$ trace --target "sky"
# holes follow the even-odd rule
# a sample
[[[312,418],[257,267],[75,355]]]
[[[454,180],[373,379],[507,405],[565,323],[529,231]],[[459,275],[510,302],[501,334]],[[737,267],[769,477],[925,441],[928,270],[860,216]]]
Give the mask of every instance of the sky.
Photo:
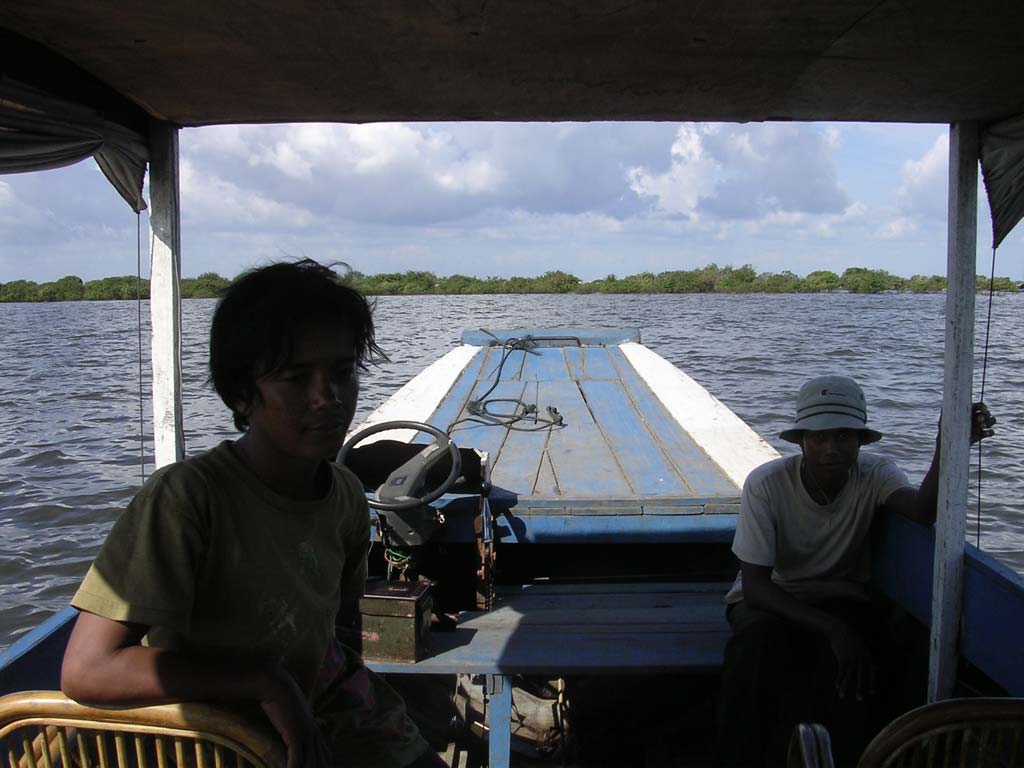
[[[365,274],[427,270],[439,275],[536,276],[557,268],[587,280],[613,275],[750,264],[759,272],[883,269],[902,276],[945,274],[948,126],[826,123],[594,123],[413,123],[222,126],[181,130],[182,275],[215,272],[227,278],[268,261],[301,257],[344,262]],[[0,283],[22,278],[44,283],[72,273],[86,280],[137,273],[137,220],[91,160],[63,169],[0,177]],[[1004,241],[997,256],[996,274],[1024,280],[1023,224]],[[988,274],[991,255],[990,215],[979,181],[978,272]],[[148,275],[148,223],[142,215],[142,273]]]

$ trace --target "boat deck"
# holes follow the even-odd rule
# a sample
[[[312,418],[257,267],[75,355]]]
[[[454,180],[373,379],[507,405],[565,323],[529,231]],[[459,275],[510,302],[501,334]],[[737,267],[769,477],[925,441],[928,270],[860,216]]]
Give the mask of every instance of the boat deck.
[[[537,508],[562,506],[594,513],[607,506],[644,507],[652,514],[664,507],[676,513],[698,512],[678,507],[698,507],[718,501],[732,503],[739,489],[665,407],[618,345],[539,340],[529,349],[481,346],[433,414],[431,423],[449,426],[457,441],[490,452],[493,484],[519,496],[521,504]],[[548,430],[527,415],[511,429],[479,423],[469,404],[482,400],[494,413],[511,413],[519,403],[535,406],[538,417],[549,418],[549,407],[562,417],[562,425]],[[467,332],[463,342],[483,341]]]
[[[529,542],[579,541],[652,542],[671,536],[693,541],[727,541],[734,529],[742,479],[748,470],[776,454],[739,419],[690,378],[642,345],[635,330],[552,329],[529,332],[528,342],[510,346],[513,333],[523,340],[527,332],[465,332],[456,371],[421,419],[446,430],[462,446],[488,452],[494,512],[508,517],[503,540]],[[519,415],[510,426],[491,416]],[[405,413],[392,414],[388,418],[413,418]]]
[[[489,703],[489,765],[493,768],[509,767],[513,713],[513,677],[524,673],[544,676],[673,675],[712,672],[719,670],[730,631],[725,618],[724,599],[729,583],[537,584],[498,588],[492,612],[463,612],[454,631],[432,633],[430,655],[415,664],[367,660],[367,665],[382,673],[443,675],[460,673],[483,676]]]
[[[721,666],[724,646],[731,632],[725,618],[724,597],[731,583],[712,582],[704,583],[657,583],[539,584],[496,587],[494,610],[462,613],[454,632],[433,632],[429,656],[417,663],[367,661],[373,669],[384,673],[469,674],[604,674],[645,674],[716,669]]]

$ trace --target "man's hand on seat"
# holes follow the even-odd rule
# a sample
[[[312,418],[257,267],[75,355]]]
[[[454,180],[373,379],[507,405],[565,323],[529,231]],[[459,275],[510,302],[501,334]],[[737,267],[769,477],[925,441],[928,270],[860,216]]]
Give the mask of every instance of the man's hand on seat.
[[[840,623],[828,635],[830,645],[837,662],[837,674],[835,682],[836,691],[840,698],[844,698],[848,695],[854,695],[858,701],[875,693],[875,666],[869,650],[863,639],[845,625]]]
[[[330,768],[330,753],[323,735],[315,721],[308,701],[290,674],[278,664],[269,675],[266,688],[260,698],[261,707],[287,748],[288,756],[287,768]]]

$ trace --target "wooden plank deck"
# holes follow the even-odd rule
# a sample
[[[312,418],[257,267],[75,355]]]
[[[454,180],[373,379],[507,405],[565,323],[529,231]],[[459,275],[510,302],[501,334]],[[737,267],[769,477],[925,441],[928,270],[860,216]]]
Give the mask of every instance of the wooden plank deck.
[[[467,674],[483,676],[489,700],[488,764],[493,768],[506,768],[510,765],[513,676],[531,674],[562,677],[572,675],[649,675],[711,672],[720,668],[730,631],[725,618],[724,599],[729,583],[538,584],[499,588],[494,611],[461,613],[455,631],[432,633],[430,656],[414,664],[367,660],[367,665],[378,672],[394,674]],[[451,744],[446,758],[455,766],[458,752]]]
[[[375,670],[388,673],[467,674],[640,674],[716,669],[721,665],[724,646],[730,634],[723,602],[729,583],[705,583],[653,584],[647,583],[556,585],[539,584],[500,588],[493,611],[462,613],[454,632],[434,632],[431,638],[431,655],[417,663],[368,662]]]
[[[739,488],[669,413],[616,346],[555,346],[508,351],[500,347],[482,348],[431,417],[431,423],[452,426],[453,437],[462,444],[489,451],[494,485],[516,496],[518,507],[590,507],[596,499],[606,506],[643,507],[643,502],[659,498],[661,506],[715,503],[727,505],[738,503]],[[537,432],[520,432],[458,420],[473,418],[467,407],[472,400],[480,398],[495,382],[502,356],[507,354],[497,386],[486,398],[518,398],[535,406],[542,417],[551,406],[564,417],[563,427]],[[492,411],[511,411],[512,403],[495,403]]]

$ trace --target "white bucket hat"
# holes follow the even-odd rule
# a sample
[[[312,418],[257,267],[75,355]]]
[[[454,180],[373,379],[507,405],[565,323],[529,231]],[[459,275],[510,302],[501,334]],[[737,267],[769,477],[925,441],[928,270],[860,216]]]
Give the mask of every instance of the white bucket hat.
[[[802,386],[797,397],[796,416],[791,427],[780,433],[780,439],[798,444],[802,432],[838,429],[849,429],[861,431],[863,444],[875,442],[883,437],[882,433],[866,427],[867,413],[865,397],[859,385],[853,379],[843,376],[829,375],[812,379]]]

